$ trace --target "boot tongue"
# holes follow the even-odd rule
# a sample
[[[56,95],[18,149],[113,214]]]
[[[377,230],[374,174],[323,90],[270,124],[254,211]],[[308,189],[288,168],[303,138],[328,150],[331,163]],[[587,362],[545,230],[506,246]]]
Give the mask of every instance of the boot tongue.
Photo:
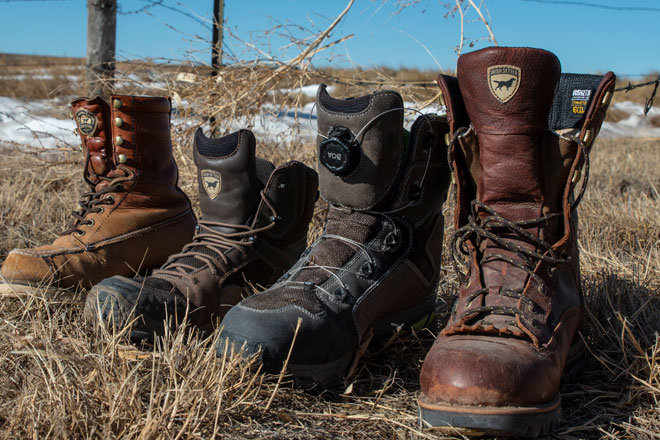
[[[74,100],[71,104],[73,117],[77,125],[78,134],[80,135],[82,149],[85,156],[89,155],[89,158],[85,174],[90,181],[95,184],[99,182],[98,176],[105,176],[112,169],[111,158],[111,144],[110,109],[107,103],[99,97],[92,99],[81,98]]]
[[[542,160],[542,139],[548,128],[548,118],[560,72],[559,60],[548,51],[528,48],[488,48],[461,56],[458,61],[457,74],[461,93],[478,139],[478,151],[473,152],[479,159],[479,167],[471,171],[477,190],[477,199],[486,204],[504,219],[514,222],[537,219],[543,216],[544,192]],[[517,261],[524,265],[523,256],[506,249],[499,243],[486,239],[481,244],[483,259],[481,266],[484,286],[489,289],[482,306],[494,306],[517,307],[519,299],[503,293],[507,289],[522,292],[529,276],[527,272],[507,261]],[[503,228],[488,226],[492,233],[517,246],[533,250],[536,246]],[[507,327],[507,317],[492,314],[489,319],[498,329]],[[533,235],[539,235],[539,225],[533,224],[524,228]],[[490,217],[490,213],[478,211],[480,218]]]
[[[458,61],[457,74],[466,109],[479,139],[480,176],[474,176],[477,186],[477,198],[490,206],[507,219],[514,221],[540,218],[543,201],[541,166],[541,136],[548,127],[548,116],[552,106],[554,93],[560,74],[560,63],[554,54],[543,50],[528,48],[488,48],[461,56]]]
[[[317,95],[319,172],[320,192],[323,198],[329,202],[356,209],[377,209],[385,204],[392,191],[402,160],[404,147],[403,136],[403,102],[401,96],[393,91],[382,91],[358,98],[344,99],[336,99],[329,96],[325,85],[321,85]]]
[[[247,225],[254,214],[260,200],[260,188],[256,173],[255,142],[254,135],[248,130],[242,130],[217,139],[211,139],[206,137],[200,127],[195,134],[194,160],[198,170],[198,180],[200,199],[200,204],[203,220],[225,223],[233,225]]]

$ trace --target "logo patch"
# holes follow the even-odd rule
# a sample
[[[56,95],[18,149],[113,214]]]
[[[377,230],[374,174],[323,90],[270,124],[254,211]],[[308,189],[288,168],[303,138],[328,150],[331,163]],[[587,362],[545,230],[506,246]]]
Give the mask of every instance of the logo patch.
[[[206,192],[211,199],[215,199],[219,194],[221,190],[222,184],[221,175],[217,170],[201,170],[202,184]]]
[[[573,89],[571,97],[571,109],[573,114],[579,115],[583,115],[586,111],[587,107],[591,94],[591,90],[587,89]]]
[[[97,127],[98,121],[97,117],[91,112],[87,110],[83,109],[79,109],[75,114],[76,122],[77,120],[78,127],[81,133],[87,136],[93,135]]]
[[[489,67],[487,72],[489,88],[494,97],[500,102],[505,103],[514,97],[519,88],[521,73],[521,69],[518,67],[510,65],[498,65]]]

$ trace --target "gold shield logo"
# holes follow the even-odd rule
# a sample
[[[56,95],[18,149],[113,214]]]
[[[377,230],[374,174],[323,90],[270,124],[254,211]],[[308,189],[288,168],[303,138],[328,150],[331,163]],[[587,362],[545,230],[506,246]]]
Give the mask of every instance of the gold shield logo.
[[[87,110],[83,109],[79,109],[75,114],[75,118],[79,129],[81,133],[88,136],[93,135],[97,127],[98,121],[97,116]]]
[[[212,170],[201,170],[202,184],[206,192],[211,199],[215,199],[219,194],[222,186],[221,175],[218,171]]]
[[[521,69],[518,67],[510,65],[496,65],[488,68],[488,82],[490,90],[494,97],[501,102],[504,103],[512,99],[518,90],[521,77]]]

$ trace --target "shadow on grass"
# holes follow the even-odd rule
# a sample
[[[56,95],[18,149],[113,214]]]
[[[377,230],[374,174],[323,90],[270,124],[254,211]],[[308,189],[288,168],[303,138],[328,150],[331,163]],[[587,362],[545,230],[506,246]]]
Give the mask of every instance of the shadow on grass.
[[[563,413],[561,425],[555,434],[555,438],[657,438],[660,418],[656,403],[660,397],[660,369],[655,361],[660,353],[660,342],[657,335],[660,330],[660,289],[657,282],[641,281],[636,277],[625,279],[613,274],[603,273],[586,279],[583,286],[585,294],[585,319],[581,333],[588,347],[584,366],[575,384],[562,385]]]

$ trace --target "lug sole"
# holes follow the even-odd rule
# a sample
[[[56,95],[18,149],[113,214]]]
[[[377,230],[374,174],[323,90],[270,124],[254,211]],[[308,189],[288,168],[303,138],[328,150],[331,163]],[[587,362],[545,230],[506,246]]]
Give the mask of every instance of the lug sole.
[[[65,297],[72,298],[76,296],[76,291],[71,288],[63,288],[46,285],[34,285],[14,283],[0,283],[0,296],[20,298],[18,297],[33,296],[43,294],[55,297]]]
[[[360,346],[354,350],[345,353],[335,360],[321,364],[288,364],[288,370],[291,374],[295,384],[301,388],[327,390],[342,386],[350,376],[352,367],[371,344],[379,344],[385,341],[402,326],[400,335],[408,334],[432,326],[436,321],[435,310],[428,311],[428,306],[423,305],[423,309],[418,307],[375,321],[368,333],[374,336],[366,338]]]
[[[511,435],[523,437],[536,437],[546,435],[557,426],[561,415],[561,400],[559,394],[555,399],[544,405],[525,407],[498,407],[447,405],[427,402],[422,397],[418,400],[420,423],[422,428],[431,428],[438,431],[459,435],[475,436],[480,435]]]

